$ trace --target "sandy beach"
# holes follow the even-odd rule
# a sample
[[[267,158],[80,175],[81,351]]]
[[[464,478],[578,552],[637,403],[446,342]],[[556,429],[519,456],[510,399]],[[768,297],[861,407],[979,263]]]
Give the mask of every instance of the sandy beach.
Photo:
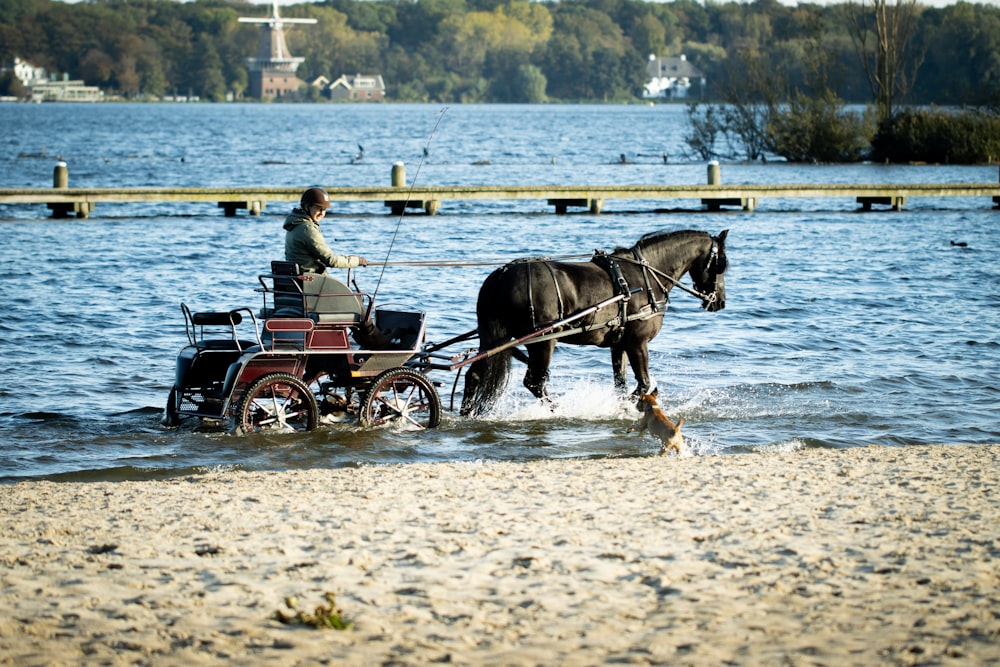
[[[78,483],[25,482],[0,487],[0,563],[0,665],[30,665],[386,664],[547,665],[654,664],[687,665],[1000,665],[1000,446],[877,447],[679,458],[435,464],[273,473],[220,472],[165,481]],[[329,592],[350,628],[336,631],[274,620],[291,596],[307,611],[324,604]]]

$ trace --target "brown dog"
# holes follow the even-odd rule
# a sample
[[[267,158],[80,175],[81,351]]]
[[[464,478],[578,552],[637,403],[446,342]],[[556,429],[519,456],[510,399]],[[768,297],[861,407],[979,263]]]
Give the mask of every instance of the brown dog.
[[[685,446],[684,439],[681,433],[681,427],[684,421],[682,417],[675,425],[666,415],[659,406],[657,398],[658,391],[654,389],[651,393],[642,395],[639,399],[637,407],[643,414],[627,431],[641,433],[647,430],[661,441],[661,454],[673,451],[680,456],[685,453]]]

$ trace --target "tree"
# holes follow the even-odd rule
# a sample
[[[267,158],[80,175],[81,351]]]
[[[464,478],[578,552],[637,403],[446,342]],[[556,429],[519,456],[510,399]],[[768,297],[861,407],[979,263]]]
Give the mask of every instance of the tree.
[[[666,29],[661,21],[651,12],[647,12],[646,14],[635,20],[631,28],[630,35],[634,46],[640,54],[651,55],[665,55],[666,39]]]
[[[697,102],[688,105],[686,112],[690,133],[684,137],[685,142],[701,160],[709,160],[716,156],[715,146],[718,135],[723,131],[722,120],[718,107],[711,105],[704,105]]]
[[[0,95],[16,97],[21,100],[27,96],[27,92],[20,80],[14,74],[13,70],[8,70],[0,74]]]
[[[867,76],[876,107],[877,120],[880,124],[891,120],[898,98],[906,94],[912,86],[921,58],[909,58],[908,50],[918,12],[917,0],[862,0],[858,3],[849,0],[847,7],[850,32],[861,64]]]
[[[512,86],[512,101],[528,103],[540,103],[546,101],[546,90],[547,82],[546,78],[540,69],[533,65],[528,64],[518,67]]]
[[[788,104],[775,112],[772,116],[769,130],[774,142],[774,152],[790,161],[810,161],[830,163],[855,162],[861,160],[869,148],[875,130],[868,114],[856,113],[845,110],[843,102],[828,90],[814,97],[794,91]]]

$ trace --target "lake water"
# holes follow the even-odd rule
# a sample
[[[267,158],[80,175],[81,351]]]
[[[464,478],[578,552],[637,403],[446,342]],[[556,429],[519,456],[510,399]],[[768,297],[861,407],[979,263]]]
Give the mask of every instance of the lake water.
[[[544,201],[444,202],[438,216],[391,216],[380,203],[343,204],[322,224],[335,249],[384,261],[398,227],[390,259],[501,262],[523,256],[578,254],[630,244],[645,232],[661,229],[730,230],[726,310],[706,314],[695,299],[675,290],[662,332],[651,344],[651,366],[669,415],[685,418],[685,433],[696,455],[750,453],[775,449],[999,442],[1000,434],[1000,270],[993,254],[1000,241],[1000,214],[987,199],[921,198],[908,201],[904,211],[861,212],[853,200],[761,200],[755,212],[702,212],[697,201],[655,202],[609,200],[600,216],[579,213],[556,217]],[[659,445],[625,430],[637,413],[613,394],[608,351],[559,345],[551,373],[556,409],[540,406],[520,386],[520,368],[496,415],[470,420],[448,410],[441,428],[421,433],[340,426],[303,434],[247,437],[158,424],[185,334],[179,303],[204,311],[259,305],[256,276],[283,254],[282,220],[290,205],[273,201],[260,217],[228,217],[209,204],[100,204],[88,220],[52,220],[45,206],[0,206],[3,353],[0,357],[0,480],[158,478],[218,469],[274,470],[417,461],[656,456]],[[590,184],[699,184],[706,180],[706,164],[684,155],[685,111],[679,106],[189,105],[0,105],[0,187],[50,187],[57,156],[67,160],[71,186],[357,186],[389,183],[392,164],[402,160],[419,185]],[[475,293],[492,266],[388,267],[379,286],[379,301],[427,310],[429,339],[439,341],[474,327]],[[722,180],[731,183],[996,182],[997,167],[848,165],[722,164]],[[361,288],[372,291],[380,272],[372,267],[357,273]],[[447,407],[453,375],[435,373]]]

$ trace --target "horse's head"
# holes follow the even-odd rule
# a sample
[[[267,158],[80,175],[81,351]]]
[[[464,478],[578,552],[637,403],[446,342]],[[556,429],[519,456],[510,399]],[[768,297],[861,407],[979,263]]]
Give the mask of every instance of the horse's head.
[[[702,307],[710,312],[716,312],[725,308],[725,296],[724,274],[728,265],[725,247],[725,240],[729,230],[724,230],[717,236],[711,237],[711,247],[705,254],[689,271],[696,290],[702,294]]]

